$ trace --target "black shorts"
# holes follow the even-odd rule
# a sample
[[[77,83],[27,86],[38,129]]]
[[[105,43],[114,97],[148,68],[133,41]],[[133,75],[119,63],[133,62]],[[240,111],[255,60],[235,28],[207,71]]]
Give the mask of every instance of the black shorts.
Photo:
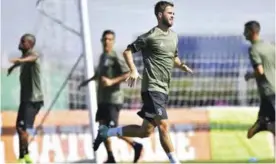
[[[102,104],[98,104],[98,109],[96,115],[96,121],[103,121],[105,125],[110,127],[114,127],[118,126],[118,123],[119,113],[122,107],[122,105],[120,104],[100,103]]]
[[[275,122],[275,95],[270,95],[272,96],[262,96],[261,99],[260,107],[258,115],[258,118],[262,119],[266,119],[268,121]]]
[[[21,102],[19,108],[16,123],[16,127],[19,127],[23,129],[23,130],[32,129],[34,124],[35,118],[40,109],[43,105],[43,104],[42,100],[41,102]]]
[[[168,102],[168,95],[161,92],[153,91],[146,91],[148,92],[143,92],[141,93],[143,104],[142,110],[137,113],[141,118],[142,118],[147,120],[152,123],[154,119],[158,119],[162,120],[163,119],[167,119],[168,117],[166,110],[166,106]]]

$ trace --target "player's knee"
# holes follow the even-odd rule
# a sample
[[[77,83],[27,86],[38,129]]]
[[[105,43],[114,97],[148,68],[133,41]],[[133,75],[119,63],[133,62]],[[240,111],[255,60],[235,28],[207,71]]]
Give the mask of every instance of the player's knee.
[[[169,131],[169,126],[167,122],[165,121],[161,121],[161,122],[158,126],[159,131],[164,134],[164,133],[168,133]]]
[[[19,123],[17,123],[16,126],[16,130],[18,133],[19,134],[23,133],[24,131],[25,133],[25,129],[24,126]]]
[[[19,126],[17,127],[16,128],[17,132],[20,138],[27,138],[28,136],[28,134],[25,129]]]

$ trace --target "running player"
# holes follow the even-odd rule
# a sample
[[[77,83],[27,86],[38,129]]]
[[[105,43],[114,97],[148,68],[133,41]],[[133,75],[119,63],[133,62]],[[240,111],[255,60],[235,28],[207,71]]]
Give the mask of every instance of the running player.
[[[168,101],[168,96],[171,77],[171,72],[174,66],[186,72],[192,73],[192,71],[186,64],[181,62],[178,56],[177,48],[178,44],[178,35],[169,28],[173,25],[174,15],[174,4],[166,1],[159,1],[155,6],[155,15],[159,24],[150,30],[150,31],[138,37],[136,41],[129,45],[123,54],[130,70],[129,76],[127,80],[130,87],[135,85],[137,80],[141,78],[134,63],[132,54],[141,51],[143,57],[144,67],[142,83],[142,91],[141,95],[144,104],[141,110],[138,114],[143,120],[142,125],[130,125],[122,127],[113,128],[109,128],[106,126],[100,126],[97,137],[94,143],[94,150],[96,151],[101,143],[111,136],[117,136],[140,137],[142,138],[151,136],[156,126],[158,128],[160,136],[160,142],[171,163],[180,163],[176,156],[170,137],[168,119],[167,113],[165,109]]]
[[[29,155],[28,148],[28,138],[29,134],[33,132],[33,126],[36,116],[40,109],[43,105],[43,96],[41,87],[40,74],[40,65],[38,61],[40,55],[34,50],[34,46],[36,42],[35,36],[31,34],[26,34],[21,37],[19,49],[22,53],[22,57],[18,58],[11,59],[10,62],[14,64],[8,70],[8,76],[16,67],[20,66],[21,70],[20,77],[20,84],[21,88],[20,95],[20,104],[17,117],[16,124],[16,129],[18,133],[19,139],[19,163],[33,163]]]
[[[261,131],[271,131],[275,136],[275,45],[267,42],[262,41],[259,36],[260,30],[260,26],[259,22],[255,21],[250,21],[245,24],[244,31],[244,35],[247,40],[252,44],[249,50],[249,57],[252,65],[254,69],[254,72],[245,74],[245,79],[246,81],[252,78],[256,79],[258,90],[260,97],[261,102],[257,121],[253,125],[248,131],[247,137],[250,139],[256,134]]]
[[[129,70],[126,65],[123,59],[118,57],[113,48],[115,39],[115,33],[111,30],[107,30],[103,32],[102,37],[103,52],[100,58],[99,64],[95,75],[91,78],[81,83],[80,87],[87,85],[91,80],[98,80],[98,91],[97,95],[98,101],[98,108],[96,116],[96,121],[98,121],[100,125],[104,125],[110,127],[117,127],[118,121],[119,113],[122,107],[123,101],[124,95],[123,97],[123,92],[120,88],[120,83],[126,80],[129,74]],[[136,163],[140,157],[142,150],[142,145],[136,142],[129,138],[125,137],[118,137],[122,139],[132,146],[134,149],[134,158],[133,162]],[[104,143],[108,154],[108,158],[106,163],[114,163],[116,162],[112,152],[111,144],[111,140],[108,138]]]

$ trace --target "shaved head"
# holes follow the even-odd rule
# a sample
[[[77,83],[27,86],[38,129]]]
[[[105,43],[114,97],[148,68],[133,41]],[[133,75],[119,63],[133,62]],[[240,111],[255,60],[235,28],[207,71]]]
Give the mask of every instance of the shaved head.
[[[27,33],[25,34],[21,37],[19,45],[19,49],[22,51],[26,51],[33,48],[36,42],[36,39],[34,35],[32,34]]]

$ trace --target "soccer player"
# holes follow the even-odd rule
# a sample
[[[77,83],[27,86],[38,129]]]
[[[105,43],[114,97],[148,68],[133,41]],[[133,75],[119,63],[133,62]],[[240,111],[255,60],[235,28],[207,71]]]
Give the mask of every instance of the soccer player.
[[[117,136],[140,137],[140,138],[149,137],[153,132],[156,126],[158,128],[160,137],[161,144],[171,163],[180,163],[176,156],[169,134],[169,126],[167,113],[165,108],[168,101],[168,96],[171,77],[171,72],[174,66],[186,72],[192,73],[192,70],[184,63],[182,63],[178,56],[177,48],[178,44],[178,35],[169,28],[173,25],[174,15],[174,4],[166,1],[159,1],[155,6],[155,15],[159,24],[147,32],[138,37],[136,41],[129,45],[123,54],[128,66],[130,69],[129,77],[127,78],[128,84],[131,87],[135,85],[140,76],[133,61],[133,53],[140,51],[142,52],[144,67],[142,82],[141,96],[144,104],[141,110],[137,113],[143,120],[142,125],[130,125],[122,127],[113,128],[109,128],[106,126],[100,126],[99,128],[97,137],[94,142],[94,150],[96,151],[101,143],[111,136]]]
[[[123,97],[123,92],[120,88],[120,83],[126,80],[129,74],[129,70],[127,66],[122,57],[120,58],[114,50],[115,33],[111,30],[107,30],[103,32],[101,41],[103,46],[103,52],[100,58],[98,67],[94,76],[91,78],[81,83],[80,87],[87,85],[91,80],[98,80],[98,89],[97,94],[98,104],[98,108],[96,116],[96,121],[98,121],[100,125],[103,125],[111,127],[117,127],[118,121],[119,113],[122,107],[123,101],[124,95]],[[143,148],[142,144],[136,142],[129,138],[125,137],[119,137],[119,138],[124,140],[134,148],[134,163],[136,163],[140,157]],[[115,163],[115,159],[112,152],[111,145],[111,141],[108,137],[104,143],[107,151],[108,157],[106,163]]]
[[[35,36],[31,34],[26,34],[21,37],[19,49],[22,53],[22,57],[18,58],[11,59],[10,62],[14,64],[8,70],[8,76],[16,67],[20,66],[21,70],[20,77],[20,84],[21,88],[20,93],[20,104],[17,117],[16,124],[16,128],[19,138],[19,163],[32,163],[31,159],[28,152],[28,136],[32,133],[34,121],[36,116],[40,109],[43,105],[43,95],[41,87],[40,72],[40,65],[38,61],[39,55],[34,49],[35,44],[36,40]]]
[[[257,121],[253,125],[248,131],[247,136],[250,139],[256,134],[261,131],[271,131],[275,136],[275,45],[267,42],[262,41],[259,36],[260,30],[260,26],[259,22],[255,21],[250,21],[245,23],[244,30],[244,35],[247,40],[250,41],[252,45],[249,49],[249,57],[252,65],[254,69],[254,72],[248,73],[244,76],[246,81],[252,78],[256,79],[258,90],[260,97],[261,102]]]

